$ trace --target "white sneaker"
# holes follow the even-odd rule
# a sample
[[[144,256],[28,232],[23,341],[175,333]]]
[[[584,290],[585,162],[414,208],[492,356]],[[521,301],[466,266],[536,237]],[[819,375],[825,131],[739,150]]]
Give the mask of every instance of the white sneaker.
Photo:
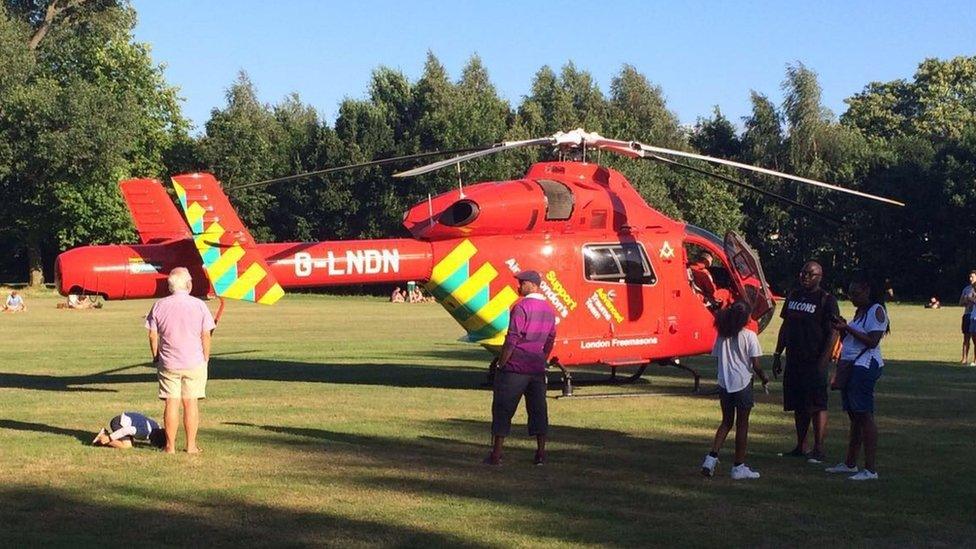
[[[760,473],[752,470],[746,464],[740,464],[742,465],[734,466],[731,470],[731,477],[733,480],[750,479],[756,479],[760,478]]]
[[[866,469],[864,469],[854,475],[849,477],[849,480],[859,481],[870,480],[876,480],[880,477],[876,472],[872,472]]]
[[[717,457],[713,457],[709,455],[706,455],[702,464],[701,469],[703,475],[711,478],[714,474],[715,469],[720,460]]]
[[[843,473],[847,474],[852,473],[857,473],[860,471],[856,466],[850,467],[843,462],[841,462],[834,466],[825,469],[825,472],[830,473]]]

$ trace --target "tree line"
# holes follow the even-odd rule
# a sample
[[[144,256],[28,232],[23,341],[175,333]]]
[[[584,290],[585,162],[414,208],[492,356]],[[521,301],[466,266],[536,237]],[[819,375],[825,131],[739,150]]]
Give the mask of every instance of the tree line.
[[[415,81],[388,67],[374,69],[365,98],[343,100],[331,126],[295,93],[271,105],[260,102],[254,85],[243,71],[227,90],[226,105],[213,109],[201,135],[193,137],[180,109],[178,92],[133,33],[137,13],[124,0],[5,0],[0,18],[0,274],[40,285],[56,254],[75,245],[134,241],[135,235],[116,182],[134,176],[165,178],[170,174],[196,170],[212,171],[227,187],[380,158],[543,136],[579,127],[605,135],[736,160],[900,199],[909,207],[897,209],[764,176],[747,175],[726,168],[708,168],[812,206],[842,221],[834,224],[703,175],[606,155],[597,160],[624,173],[653,208],[718,233],[740,230],[759,251],[775,289],[789,289],[803,260],[812,256],[824,263],[832,286],[840,286],[853,271],[868,268],[889,280],[898,295],[906,298],[953,297],[969,269],[976,268],[973,246],[976,218],[976,57],[922,60],[912,79],[870,83],[846,101],[847,110],[838,117],[823,107],[816,72],[799,62],[786,66],[779,105],[764,91],[751,91],[751,113],[737,126],[718,108],[686,128],[668,108],[663,90],[632,66],[623,65],[604,92],[589,73],[569,62],[557,71],[544,66],[535,73],[529,93],[515,106],[499,96],[482,61],[473,55],[455,80],[433,53],[428,53],[423,72]],[[457,174],[447,170],[404,181],[390,176],[404,166],[384,166],[229,192],[231,200],[258,240],[320,240],[403,235],[400,219],[407,207],[456,186]],[[463,164],[463,181],[505,180],[520,176],[532,162],[548,158],[546,151],[520,150]]]

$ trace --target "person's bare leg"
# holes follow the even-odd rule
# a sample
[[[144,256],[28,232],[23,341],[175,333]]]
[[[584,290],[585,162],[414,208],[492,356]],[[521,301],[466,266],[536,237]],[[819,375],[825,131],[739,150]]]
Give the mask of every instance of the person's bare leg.
[[[749,424],[749,418],[751,409],[745,408],[746,409],[738,408],[736,416],[735,452],[734,463],[739,464],[744,463],[747,448]]]
[[[177,432],[179,423],[179,399],[173,398],[166,398],[164,409],[164,427],[166,435],[166,442],[163,451],[167,453],[175,453]]]
[[[199,423],[199,416],[198,399],[192,398],[182,398],[184,427],[186,432],[187,445],[186,448],[187,453],[200,453],[201,451],[196,442]]]
[[[502,451],[505,437],[501,436],[494,436],[492,450],[485,463],[496,465],[500,463],[502,455]]]
[[[536,435],[537,445],[537,450],[534,458],[538,461],[545,461],[546,457],[546,445],[547,439],[546,435]]]
[[[969,351],[970,349],[970,343],[973,337],[968,333],[964,333],[963,336],[962,357],[960,362],[964,364],[968,362]],[[976,351],[974,351],[974,359],[976,359]]]
[[[851,424],[849,435],[849,445],[845,464],[851,467],[856,467],[857,460],[861,445],[862,435],[861,422],[855,413],[849,412]]]
[[[823,453],[823,445],[826,433],[827,425],[827,410],[819,410],[812,413],[812,420],[814,435],[814,446],[813,451],[816,453]]]
[[[718,454],[734,424],[735,418],[735,408],[731,406],[727,407],[722,405],[722,419],[714,438],[712,448],[712,453]]]
[[[847,457],[844,461],[844,465],[851,467],[857,467],[857,454],[861,447],[861,427],[856,418],[853,412],[847,412],[847,416],[851,419],[851,428],[847,436]]]
[[[872,413],[861,413],[861,428],[864,447],[865,461],[865,468],[876,473],[875,463],[877,444],[877,427]]]
[[[796,448],[805,453],[806,441],[811,419],[808,411],[804,410],[794,410],[794,416],[797,440]]]

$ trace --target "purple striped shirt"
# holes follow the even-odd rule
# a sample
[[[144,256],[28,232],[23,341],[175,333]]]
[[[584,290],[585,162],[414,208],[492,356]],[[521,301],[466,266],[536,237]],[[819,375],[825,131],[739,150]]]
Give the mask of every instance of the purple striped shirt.
[[[502,367],[506,371],[527,374],[537,374],[544,373],[548,356],[552,349],[555,337],[555,316],[552,308],[541,294],[534,293],[526,296],[518,301],[511,309],[509,327],[504,344],[512,346],[513,351],[510,360]]]

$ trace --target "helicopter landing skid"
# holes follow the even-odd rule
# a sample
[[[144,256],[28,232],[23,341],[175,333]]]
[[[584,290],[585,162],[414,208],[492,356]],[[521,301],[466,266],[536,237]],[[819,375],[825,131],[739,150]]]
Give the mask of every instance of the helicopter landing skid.
[[[551,364],[560,368],[563,382],[562,394],[556,398],[572,397],[577,398],[606,398],[652,396],[673,396],[675,393],[655,392],[606,393],[589,395],[574,395],[573,388],[573,380],[571,375],[558,361]],[[638,381],[651,363],[645,363],[640,366],[637,372],[625,378],[620,379],[616,378],[616,367],[611,367],[611,374],[609,380],[585,383],[588,385],[607,384],[620,385],[633,383]],[[687,371],[693,375],[694,383],[693,394],[699,394],[700,388],[700,374],[693,368],[684,365],[677,359],[656,362],[662,366],[670,366]]]

